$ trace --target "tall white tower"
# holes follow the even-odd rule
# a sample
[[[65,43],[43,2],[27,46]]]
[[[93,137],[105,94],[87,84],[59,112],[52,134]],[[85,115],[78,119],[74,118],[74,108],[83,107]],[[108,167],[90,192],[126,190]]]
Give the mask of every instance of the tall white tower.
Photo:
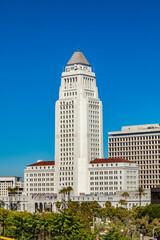
[[[55,118],[55,180],[55,186],[56,192],[65,187],[69,186],[73,187],[74,195],[79,195],[85,193],[89,193],[89,182],[88,169],[90,161],[96,158],[103,158],[103,137],[102,114],[102,102],[99,100],[97,91],[95,74],[91,70],[91,66],[84,56],[83,53],[78,50],[73,55],[67,64],[65,70],[62,74],[59,95],[59,99],[56,103]]]

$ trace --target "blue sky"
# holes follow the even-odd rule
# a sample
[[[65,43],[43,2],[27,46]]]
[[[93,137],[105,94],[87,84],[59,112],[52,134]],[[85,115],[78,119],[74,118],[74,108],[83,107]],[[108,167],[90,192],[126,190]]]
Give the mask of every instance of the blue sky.
[[[93,0],[83,1],[23,0],[6,0],[0,2],[0,102],[0,176],[14,175],[23,176],[23,171],[26,165],[36,162],[37,159],[54,160],[54,120],[55,102],[58,98],[62,70],[74,52],[79,47],[95,70],[100,98],[103,104],[104,148],[104,156],[107,157],[107,131],[120,130],[122,125],[130,125],[154,123],[160,123],[160,102],[159,98],[160,80],[160,1],[137,0],[133,1],[124,0]]]

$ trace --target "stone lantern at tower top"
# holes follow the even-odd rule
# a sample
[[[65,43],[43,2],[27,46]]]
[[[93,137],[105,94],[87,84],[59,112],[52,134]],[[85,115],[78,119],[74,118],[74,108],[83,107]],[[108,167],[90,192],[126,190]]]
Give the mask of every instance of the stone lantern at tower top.
[[[80,70],[81,71],[91,72],[91,66],[87,60],[84,55],[81,51],[78,50],[75,52],[74,53],[68,62],[66,66],[66,67],[65,71],[67,72],[76,71]]]

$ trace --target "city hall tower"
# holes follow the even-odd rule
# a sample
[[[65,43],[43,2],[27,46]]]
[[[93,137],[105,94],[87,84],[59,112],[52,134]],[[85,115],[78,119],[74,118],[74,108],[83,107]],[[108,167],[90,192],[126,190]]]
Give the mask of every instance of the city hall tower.
[[[62,72],[60,89],[59,94],[59,99],[56,103],[55,114],[55,187],[57,194],[63,187],[71,186],[75,196],[89,193],[89,177],[88,172],[89,162],[97,158],[103,158],[103,136],[102,113],[102,103],[98,97],[98,93],[95,74],[92,70],[90,65],[81,51],[77,50],[70,59],[65,68],[65,72]]]

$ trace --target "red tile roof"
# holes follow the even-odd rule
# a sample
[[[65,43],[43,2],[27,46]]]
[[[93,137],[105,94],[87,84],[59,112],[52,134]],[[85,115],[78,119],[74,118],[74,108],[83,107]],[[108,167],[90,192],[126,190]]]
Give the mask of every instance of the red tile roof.
[[[107,158],[105,159],[96,159],[90,162],[90,164],[105,163],[116,163],[123,162],[134,163],[131,161],[120,158],[108,158],[110,159]]]
[[[55,161],[42,161],[40,162],[38,162],[27,166],[42,166],[55,165]]]

